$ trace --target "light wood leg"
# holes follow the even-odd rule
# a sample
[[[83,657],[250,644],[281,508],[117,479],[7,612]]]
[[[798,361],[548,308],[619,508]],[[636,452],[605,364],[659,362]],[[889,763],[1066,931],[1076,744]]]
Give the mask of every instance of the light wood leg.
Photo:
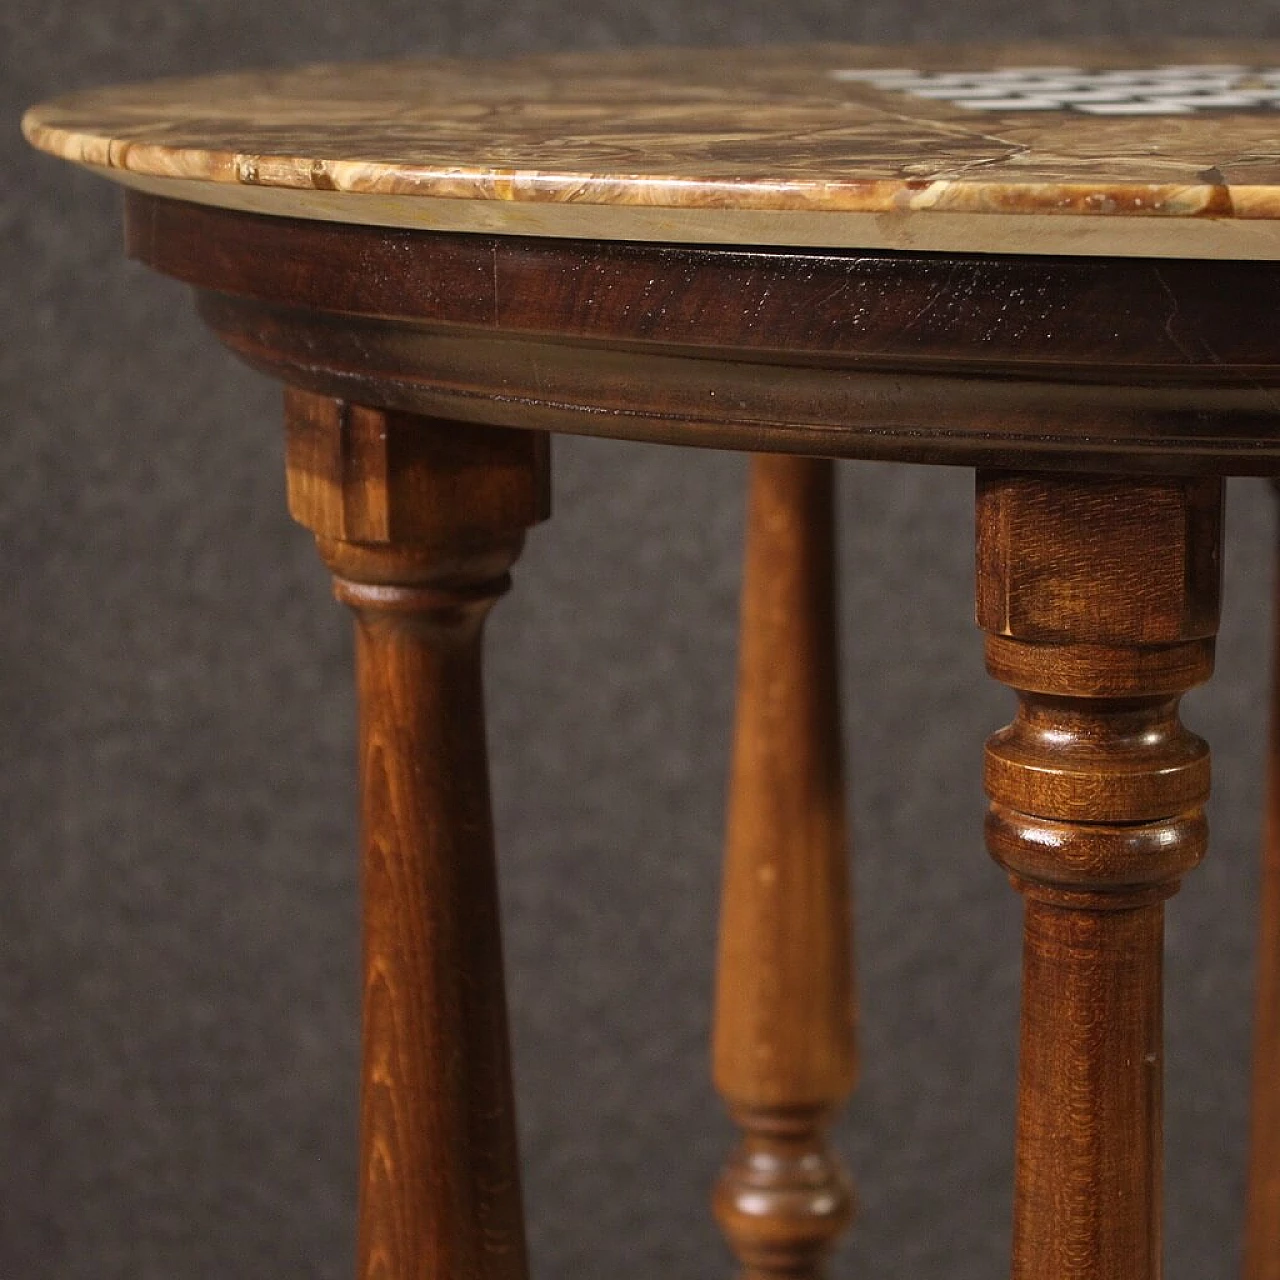
[[[1162,905],[1204,853],[1209,749],[1177,719],[1180,694],[1210,676],[1218,611],[1221,527],[1221,480],[1117,479],[1008,473],[978,474],[978,621],[987,634],[988,670],[1019,693],[1018,717],[987,744],[988,846],[1026,899],[1013,1254],[1013,1280],[1158,1280],[1162,1272]]]
[[[359,1280],[527,1280],[483,716],[480,636],[484,616],[505,588],[526,527],[546,514],[546,441],[535,435],[455,424],[355,406],[292,391],[287,400],[289,498],[293,515],[316,533],[320,552],[335,576],[336,595],[356,613],[364,911],[364,1007],[358,1265]]]
[[[715,1212],[749,1280],[811,1279],[820,1275],[822,1259],[853,1214],[852,1187],[824,1137],[831,1116],[853,1087],[856,1073],[848,874],[836,664],[832,463],[820,460],[761,455],[753,457],[741,623],[741,655],[719,955],[714,1057],[715,1081],[745,1135],[715,1189]]]
[[[1270,716],[1257,987],[1248,1203],[1244,1275],[1247,1280],[1280,1280],[1280,538],[1277,538],[1272,626],[1273,630],[1270,699]]]

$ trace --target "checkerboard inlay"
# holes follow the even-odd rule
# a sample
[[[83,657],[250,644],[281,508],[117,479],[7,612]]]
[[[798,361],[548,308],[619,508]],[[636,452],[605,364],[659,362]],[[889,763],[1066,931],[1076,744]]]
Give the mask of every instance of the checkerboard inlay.
[[[830,74],[836,80],[867,83],[879,89],[944,101],[969,110],[995,112],[1042,111],[1072,111],[1105,116],[1181,115],[1210,111],[1270,110],[1280,108],[1280,67],[1253,68],[1237,65],[1200,64],[1139,69],[1092,71],[1069,67],[1016,67],[984,72],[925,72],[909,69],[834,70]]]

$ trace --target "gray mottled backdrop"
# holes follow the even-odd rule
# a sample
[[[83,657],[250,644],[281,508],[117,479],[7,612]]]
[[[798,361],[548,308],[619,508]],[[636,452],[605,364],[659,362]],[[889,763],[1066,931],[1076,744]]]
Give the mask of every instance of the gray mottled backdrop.
[[[278,390],[232,362],[198,327],[182,289],[122,261],[115,190],[23,149],[15,125],[27,102],[89,83],[315,58],[810,38],[882,40],[1090,34],[1280,34],[1274,4],[1248,0],[1181,8],[1156,0],[798,3],[583,0],[380,0],[366,4],[9,0],[0,10],[3,432],[0,441],[0,1280],[337,1280],[351,1275],[358,989],[348,630],[306,537],[283,516]],[[491,722],[515,1043],[534,1263],[538,1276],[691,1280],[726,1274],[726,1257],[702,1206],[730,1133],[705,1078],[722,796],[730,718],[743,461],[735,456],[564,439],[556,453],[557,519],[536,532],[490,633]],[[837,1136],[861,1182],[862,1216],[838,1275],[988,1280],[1005,1269],[1018,960],[1018,904],[980,846],[979,744],[1010,708],[984,678],[971,617],[971,478],[968,472],[850,464],[842,469],[846,698],[853,773],[865,1080]],[[1215,851],[1170,912],[1169,1251],[1174,1280],[1233,1275],[1242,1180],[1271,531],[1264,485],[1232,484],[1227,608],[1218,679],[1189,700],[1188,719],[1216,745]]]

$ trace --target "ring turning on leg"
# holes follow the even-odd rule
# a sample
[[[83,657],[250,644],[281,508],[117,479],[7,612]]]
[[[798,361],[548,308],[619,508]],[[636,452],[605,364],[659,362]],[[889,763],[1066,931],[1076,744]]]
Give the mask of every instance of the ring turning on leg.
[[[1019,694],[1017,718],[986,747],[987,845],[1026,900],[1014,1221],[1013,1280],[1158,1280],[1161,1274],[1163,902],[1205,853],[1209,749],[1178,720],[1179,697],[1211,674],[1219,597],[1222,485],[1219,479],[1127,479],[1012,473],[978,474],[978,622],[987,635],[987,669]]]
[[[745,1136],[721,1175],[715,1194],[716,1215],[743,1268],[743,1280],[811,1280],[821,1274],[821,1262],[853,1214],[852,1188],[824,1133],[832,1115],[853,1086],[856,1074],[847,848],[836,668],[832,463],[822,460],[761,455],[753,458],[742,607],[739,683],[719,956],[714,1060],[715,1082]]]

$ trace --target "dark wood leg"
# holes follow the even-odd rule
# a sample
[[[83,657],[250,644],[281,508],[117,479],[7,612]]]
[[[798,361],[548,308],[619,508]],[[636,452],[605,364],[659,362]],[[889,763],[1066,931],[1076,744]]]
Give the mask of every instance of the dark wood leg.
[[[546,505],[546,439],[527,433],[480,428],[354,406],[292,390],[287,400],[289,498],[292,514],[316,534],[321,554],[335,575],[336,595],[356,613],[365,928],[359,1280],[527,1280],[483,718],[480,629],[489,607],[505,589],[527,526],[544,516]]]
[[[1247,1280],[1280,1280],[1280,542],[1278,538],[1274,589],[1270,719],[1256,1010],[1250,1165],[1244,1275]]]
[[[852,1187],[823,1136],[830,1117],[854,1085],[856,1071],[847,850],[836,670],[832,464],[822,460],[762,455],[753,458],[741,624],[741,655],[718,972],[714,1062],[716,1084],[746,1136],[721,1176],[714,1198],[717,1217],[743,1267],[743,1280],[812,1279],[820,1275],[823,1257],[852,1216]]]
[[[1211,674],[1220,580],[1221,480],[1119,479],[980,472],[978,480],[978,622],[987,633],[988,670],[1019,693],[1018,717],[987,744],[988,847],[1026,898],[1024,973],[1014,1220],[1013,1280],[1159,1280],[1161,1273],[1162,1133],[1162,904],[1205,851],[1209,749],[1178,721],[1179,696]]]

